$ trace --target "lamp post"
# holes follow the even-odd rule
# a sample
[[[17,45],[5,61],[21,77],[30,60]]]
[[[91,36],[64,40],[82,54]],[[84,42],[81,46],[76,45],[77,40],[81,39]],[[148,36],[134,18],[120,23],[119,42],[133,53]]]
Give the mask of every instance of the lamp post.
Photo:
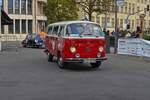
[[[118,7],[117,4],[117,0],[114,1],[115,9],[115,42],[114,53],[116,54],[117,53],[118,43],[118,29],[117,22],[118,24],[117,18],[118,14],[117,16]]]
[[[117,18],[118,16],[117,11],[118,13],[118,7],[122,7],[124,4],[124,0],[114,0],[115,12],[115,46],[114,53],[117,54],[118,46],[118,35],[119,31],[118,26],[118,22]]]
[[[1,44],[2,40],[1,37],[2,39],[1,34],[1,10],[2,4],[2,0],[0,0],[0,52],[2,49],[2,45]]]

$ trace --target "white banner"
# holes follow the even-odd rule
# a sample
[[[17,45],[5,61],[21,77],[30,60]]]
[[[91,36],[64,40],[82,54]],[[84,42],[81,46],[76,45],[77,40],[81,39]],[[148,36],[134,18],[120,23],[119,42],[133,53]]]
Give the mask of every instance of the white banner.
[[[0,6],[2,6],[2,2],[3,4],[2,0],[0,0]]]
[[[139,56],[150,57],[150,41],[145,40],[137,38],[130,38],[128,39],[119,39],[118,42],[118,54],[124,54],[128,55]]]
[[[143,42],[143,56],[150,57],[150,41],[142,40]]]
[[[118,54],[128,54],[127,51],[127,43],[126,39],[119,39],[118,42]]]

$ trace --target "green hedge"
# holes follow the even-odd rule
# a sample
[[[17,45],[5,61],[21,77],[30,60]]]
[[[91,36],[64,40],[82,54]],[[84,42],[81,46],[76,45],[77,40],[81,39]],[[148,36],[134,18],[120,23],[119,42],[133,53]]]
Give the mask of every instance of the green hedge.
[[[144,34],[143,39],[148,40],[150,41],[150,34]]]

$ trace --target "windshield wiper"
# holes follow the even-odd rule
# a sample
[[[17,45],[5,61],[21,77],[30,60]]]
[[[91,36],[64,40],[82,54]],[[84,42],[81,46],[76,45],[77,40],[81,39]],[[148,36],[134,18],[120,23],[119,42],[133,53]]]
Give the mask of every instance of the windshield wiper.
[[[99,37],[99,36],[94,34],[88,33],[89,34],[86,33],[84,34],[80,34],[79,36],[81,37],[85,35],[96,36],[94,37]]]

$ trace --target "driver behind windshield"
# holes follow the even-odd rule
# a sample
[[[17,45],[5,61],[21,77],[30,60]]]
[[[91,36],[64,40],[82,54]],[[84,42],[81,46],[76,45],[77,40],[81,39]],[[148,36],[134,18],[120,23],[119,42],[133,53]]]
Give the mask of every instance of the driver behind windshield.
[[[76,24],[72,24],[68,25],[67,30],[67,35],[72,36],[104,36],[102,33],[102,32],[99,26],[94,24],[84,23],[74,23]]]

